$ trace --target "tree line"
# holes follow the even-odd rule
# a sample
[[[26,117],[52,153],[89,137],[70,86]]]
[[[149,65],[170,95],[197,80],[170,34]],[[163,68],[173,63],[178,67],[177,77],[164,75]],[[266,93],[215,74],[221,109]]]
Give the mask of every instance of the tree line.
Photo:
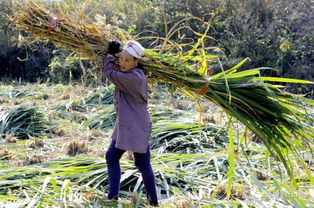
[[[179,22],[186,28],[171,37],[173,42],[196,41],[199,37],[192,31],[204,32],[206,28],[199,20],[210,22],[211,26],[208,35],[214,37],[205,41],[206,46],[218,48],[220,50],[209,50],[208,53],[218,53],[226,70],[239,60],[249,57],[251,61],[246,66],[247,68],[258,67],[272,67],[277,71],[267,70],[263,71],[264,75],[294,78],[314,81],[314,59],[313,55],[314,47],[314,16],[314,3],[310,0],[291,1],[287,0],[164,0],[89,0],[85,1],[79,0],[66,0],[58,3],[69,5],[69,10],[79,7],[96,22],[115,25],[128,31],[134,36],[139,33],[166,37],[171,29]],[[58,48],[50,43],[30,43],[26,33],[15,29],[10,19],[12,12],[12,0],[0,0],[0,77],[2,82],[22,81],[27,82],[42,82],[65,83],[76,81],[80,82],[84,79],[86,83],[92,83],[92,77],[84,78],[77,55],[63,48]],[[296,93],[309,93],[308,97],[313,97],[314,86],[309,85],[290,84],[285,87],[290,91]],[[36,0],[44,6],[57,4],[53,1]],[[218,64],[213,63],[210,67],[213,72],[221,70]],[[143,45],[147,47],[153,47],[150,41],[142,40]],[[88,67],[94,66],[83,63]]]

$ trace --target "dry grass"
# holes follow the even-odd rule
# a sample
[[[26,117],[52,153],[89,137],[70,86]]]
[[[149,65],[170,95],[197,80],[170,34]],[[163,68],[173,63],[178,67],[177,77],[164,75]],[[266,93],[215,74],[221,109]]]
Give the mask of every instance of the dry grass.
[[[12,157],[9,155],[11,155],[9,151],[5,149],[6,150],[2,150],[0,153],[0,160],[8,160]]]
[[[10,98],[0,98],[0,104],[9,104],[13,102]]]
[[[126,158],[126,159],[134,161],[135,160],[134,155],[132,152],[127,151],[125,155],[124,153],[124,158]]]
[[[65,93],[66,94],[62,94],[62,96],[58,99],[63,100],[67,100],[71,98],[69,94]]]
[[[82,197],[87,200],[89,201],[93,201],[99,198],[103,198],[102,197],[96,194],[92,193],[81,193],[81,197]]]
[[[67,154],[71,156],[74,156],[82,153],[86,153],[88,151],[88,147],[85,142],[72,141],[72,143],[71,141],[67,147]]]
[[[27,147],[31,148],[44,147],[44,143],[43,139],[39,138],[32,138],[29,142],[27,146]]]
[[[17,139],[15,136],[10,134],[11,135],[6,135],[5,142],[10,143],[17,143],[18,140]]]
[[[225,186],[220,186],[216,189],[217,190],[213,192],[214,197],[217,199],[222,200],[226,198],[227,198],[227,187]],[[239,190],[239,187],[235,188],[236,187],[232,187],[231,192],[230,199],[236,200],[237,199],[243,200],[245,199],[244,194],[243,192]]]
[[[19,105],[23,103],[23,100],[17,100],[12,103],[15,105]]]
[[[45,160],[45,157],[43,155],[33,154],[35,155],[28,156],[24,159],[23,164],[24,166],[36,164],[41,163]]]
[[[101,130],[97,129],[94,129],[90,131],[87,137],[89,141],[94,141],[94,140],[107,138],[111,136],[112,135],[107,133],[109,132],[105,132]]]
[[[272,178],[272,177],[266,174],[261,172],[257,172],[256,174],[256,178],[259,180],[264,181],[271,180]]]
[[[61,113],[56,111],[53,111],[48,113],[48,118],[51,119],[57,119],[61,117],[63,115]]]
[[[55,136],[59,136],[60,137],[65,135],[66,134],[64,130],[59,128],[55,128],[55,130],[54,128],[52,132]]]
[[[193,199],[188,200],[188,197],[180,194],[180,195],[177,193],[173,193],[175,194],[171,197],[167,199],[160,201],[160,203],[161,207],[165,207],[166,208],[170,207],[183,208],[192,208],[193,206],[190,202],[190,200],[193,201],[191,200]]]
[[[77,112],[73,112],[70,119],[72,120],[70,121],[74,121],[80,123],[87,120],[88,118],[85,114]]]
[[[31,1],[23,2],[16,3],[15,11],[17,11],[13,19],[19,29],[30,31],[33,35],[38,37],[49,36],[50,41],[59,46],[62,45],[66,45],[79,53],[93,57],[99,56],[101,57],[105,55],[107,50],[109,41],[112,40],[128,40],[129,34],[125,31],[107,24],[105,27],[95,25],[91,25],[88,20],[90,19],[81,12],[81,16],[73,21],[69,21],[70,17],[66,14],[64,10],[61,10],[62,14],[59,14],[58,17],[43,8],[37,6],[34,2]],[[55,26],[48,31],[47,28],[54,22]],[[77,30],[79,26],[80,30]]]

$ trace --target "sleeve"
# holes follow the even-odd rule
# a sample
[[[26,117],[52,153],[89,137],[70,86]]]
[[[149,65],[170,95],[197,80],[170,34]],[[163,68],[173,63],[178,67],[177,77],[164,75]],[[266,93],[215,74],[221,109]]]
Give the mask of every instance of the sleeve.
[[[141,90],[142,84],[143,86],[143,82],[142,78],[135,73],[131,71],[127,72],[122,72],[117,70],[117,68],[114,64],[115,57],[105,57],[103,61],[103,65],[104,67],[103,72],[105,77],[106,77],[120,90],[124,92],[132,95],[137,94],[140,96],[143,96]]]

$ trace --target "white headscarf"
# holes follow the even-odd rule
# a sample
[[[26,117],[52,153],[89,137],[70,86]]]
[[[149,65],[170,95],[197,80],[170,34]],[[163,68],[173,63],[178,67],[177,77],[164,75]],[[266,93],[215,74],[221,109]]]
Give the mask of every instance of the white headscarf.
[[[141,58],[142,55],[145,49],[139,42],[135,41],[131,40],[133,41],[129,41],[124,45],[123,50],[125,50],[129,53],[136,58]]]

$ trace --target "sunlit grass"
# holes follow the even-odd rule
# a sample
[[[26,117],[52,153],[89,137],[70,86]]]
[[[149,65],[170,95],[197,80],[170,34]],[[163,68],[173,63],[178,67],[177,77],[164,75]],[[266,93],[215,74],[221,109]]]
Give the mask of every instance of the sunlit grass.
[[[200,99],[204,98],[220,107],[228,115],[226,125],[219,126],[208,124],[199,127],[195,116],[171,109],[151,108],[154,127],[152,132],[153,164],[157,177],[158,191],[162,200],[162,206],[193,207],[235,207],[239,206],[264,207],[304,207],[313,205],[313,198],[310,193],[313,185],[312,153],[314,133],[313,122],[313,101],[281,91],[282,86],[270,83],[283,82],[294,82],[308,84],[314,84],[308,81],[266,77],[260,77],[261,70],[271,70],[263,67],[240,72],[236,71],[247,59],[230,69],[222,69],[222,72],[210,77],[206,76],[208,64],[217,59],[216,55],[207,54],[204,43],[210,24],[208,28],[200,37],[198,42],[185,45],[186,51],[182,51],[180,45],[171,42],[170,37],[177,28],[172,28],[162,44],[154,49],[145,51],[143,62],[145,68],[149,70],[149,78],[152,84],[157,80],[162,81],[173,88],[179,90],[200,104]],[[82,187],[86,188],[88,193],[103,196],[106,190],[106,170],[103,158],[88,158],[78,157],[51,161],[28,167],[21,167],[13,172],[12,168],[6,166],[0,173],[3,183],[0,189],[3,201],[26,200],[28,204],[60,204],[75,203],[82,204],[87,203],[96,204],[102,200],[91,197],[87,199],[80,196]],[[44,92],[38,84],[32,89],[16,89],[12,86],[8,87],[9,93],[1,89],[0,96],[7,109],[22,102],[31,102],[44,107],[51,119],[59,122],[58,128],[65,131],[70,138],[77,136],[85,137],[92,128],[110,132],[114,121],[114,113],[112,107],[104,107],[103,104],[110,104],[112,91],[106,89],[93,92],[81,87],[57,85],[49,88],[49,92]],[[86,16],[82,14],[80,19],[61,9],[56,27],[51,30],[48,39],[90,58],[95,60],[101,69],[101,59],[105,54],[109,40],[118,39],[124,41],[131,38],[125,31],[107,25],[103,28],[95,26],[88,21],[83,21]],[[47,37],[47,27],[51,22],[53,14],[33,4],[22,4],[23,8],[14,16],[18,26],[38,37]],[[140,176],[131,161],[124,159],[123,164],[122,196],[128,198],[136,198],[133,205],[140,204],[143,189]],[[203,112],[202,105],[193,105],[199,107],[201,122]],[[251,141],[251,131],[256,136],[255,141]],[[156,103],[163,99],[161,95]],[[26,174],[28,180],[22,180]]]

